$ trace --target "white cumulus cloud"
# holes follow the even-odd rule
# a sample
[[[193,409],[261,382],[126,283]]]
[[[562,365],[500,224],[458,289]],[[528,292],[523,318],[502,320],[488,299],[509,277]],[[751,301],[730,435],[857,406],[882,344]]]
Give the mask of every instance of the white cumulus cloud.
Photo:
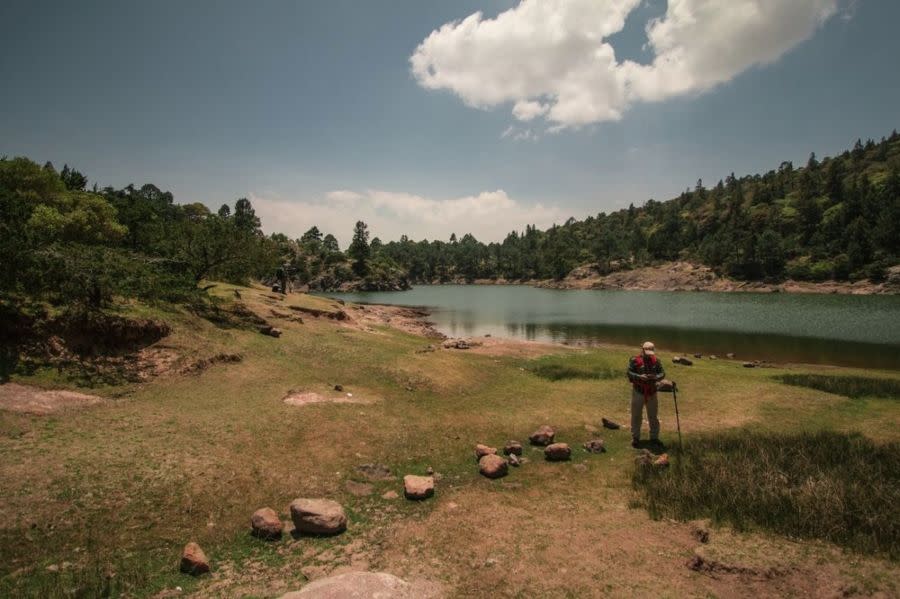
[[[358,192],[347,190],[328,191],[322,199],[295,200],[251,194],[250,199],[266,233],[281,232],[296,239],[315,224],[323,233],[333,233],[345,248],[351,237],[355,221],[361,220],[367,223],[372,237],[378,237],[384,241],[396,240],[406,233],[411,239],[447,240],[452,232],[459,237],[470,232],[482,242],[500,241],[512,230],[524,230],[527,224],[545,228],[564,221],[566,217],[559,209],[538,203],[530,204],[514,200],[503,190],[481,192],[476,195],[446,199],[435,199],[409,193],[377,190]]]
[[[646,24],[649,48],[655,57],[648,65],[618,60],[608,37],[623,29],[626,18],[642,0],[522,0],[517,6],[487,20],[480,11],[461,20],[445,24],[425,38],[410,57],[411,71],[420,85],[428,89],[449,89],[469,105],[482,109],[513,102],[512,115],[522,122],[542,117],[555,129],[619,119],[633,102],[656,101],[688,93],[705,91],[753,66],[770,63],[807,38],[838,11],[838,0],[668,0],[666,14]]]

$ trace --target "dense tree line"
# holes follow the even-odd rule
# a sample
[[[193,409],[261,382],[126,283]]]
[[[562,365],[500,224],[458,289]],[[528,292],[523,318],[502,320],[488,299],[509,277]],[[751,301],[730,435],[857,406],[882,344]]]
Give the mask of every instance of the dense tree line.
[[[214,213],[200,203],[177,205],[172,195],[151,185],[86,190],[87,177],[66,166],[58,173],[50,163],[40,166],[26,158],[0,159],[0,294],[24,295],[62,305],[81,305],[95,309],[108,304],[116,297],[134,297],[151,300],[188,301],[198,295],[198,282],[208,278],[245,282],[271,271],[278,258],[276,243],[264,236],[249,200],[243,199]]]
[[[669,202],[648,201],[644,205],[564,223],[543,231],[528,226],[524,232],[511,231],[501,243],[483,244],[470,235],[451,235],[448,241],[412,241],[406,237],[380,246],[376,252],[403,267],[414,281],[444,281],[453,279],[502,278],[513,280],[561,278],[578,266],[590,263],[601,273],[664,261],[683,259],[706,264],[720,273],[742,279],[780,279],[786,277],[802,280],[881,278],[886,268],[900,261],[900,138],[896,131],[879,142],[857,140],[852,150],[819,161],[813,153],[805,166],[796,169],[789,161],[764,174],[736,178],[733,173],[708,189],[701,181]]]

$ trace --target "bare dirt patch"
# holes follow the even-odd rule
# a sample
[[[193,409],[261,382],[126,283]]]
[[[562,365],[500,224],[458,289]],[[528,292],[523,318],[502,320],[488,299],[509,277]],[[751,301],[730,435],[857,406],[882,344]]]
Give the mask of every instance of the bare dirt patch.
[[[293,391],[283,398],[284,403],[295,406],[301,406],[319,403],[350,404],[371,404],[376,402],[372,399],[358,396],[352,393],[337,393],[326,395],[308,391],[298,392]]]
[[[56,390],[48,390],[12,383],[0,385],[0,409],[16,412],[38,415],[45,415],[66,410],[83,408],[101,403],[103,399],[97,396],[68,391]]]
[[[357,305],[352,307],[353,319],[357,327],[365,329],[375,326],[389,326],[407,333],[435,339],[442,339],[446,337],[434,328],[433,324],[427,320],[428,312],[421,309],[396,306],[374,305]]]

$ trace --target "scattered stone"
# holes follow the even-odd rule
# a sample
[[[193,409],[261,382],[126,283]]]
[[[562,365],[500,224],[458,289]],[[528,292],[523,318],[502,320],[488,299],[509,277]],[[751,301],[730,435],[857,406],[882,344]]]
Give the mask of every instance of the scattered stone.
[[[509,456],[507,460],[509,464],[515,467],[519,467],[521,465],[522,461],[518,455],[513,453],[514,454],[509,454]]]
[[[278,599],[335,599],[339,598],[354,599],[374,598],[385,599],[410,599],[423,596],[420,591],[407,582],[390,574],[379,572],[356,571],[314,580],[299,591],[291,592],[283,595]]]
[[[598,438],[596,438],[588,441],[583,444],[583,446],[587,452],[597,454],[606,452],[605,444],[603,440]]]
[[[337,502],[326,499],[319,499],[297,498],[290,505],[291,516],[296,529],[300,533],[323,535],[329,535],[338,534],[347,529],[347,518],[342,506]]]
[[[547,446],[544,451],[545,457],[548,461],[565,461],[570,459],[571,455],[571,449],[567,443],[554,443]]]
[[[613,421],[609,420],[605,418],[602,418],[602,426],[605,428],[615,430],[621,429],[622,427],[621,425]]]
[[[264,507],[259,509],[252,514],[251,521],[252,534],[257,537],[266,540],[274,540],[281,537],[283,526],[278,514],[272,509],[268,507]]]
[[[399,498],[399,494],[395,491],[391,490],[384,493],[382,496],[383,499],[392,500],[397,499]]]
[[[270,325],[263,325],[258,328],[260,333],[269,336],[277,338],[281,336],[282,332],[281,330],[277,328]]]
[[[743,365],[744,368],[755,368],[757,365],[755,363],[751,362],[744,362]]]
[[[726,358],[730,359],[734,359],[736,354],[728,352],[730,353],[726,353]]]
[[[669,465],[669,458],[667,453],[664,453],[655,458],[652,463],[653,467],[662,469],[663,468],[667,468]]]
[[[497,449],[492,447],[487,446],[483,444],[476,444],[474,452],[476,461],[478,461],[486,455],[493,454],[497,454]]]
[[[694,353],[693,356],[694,358],[698,359],[702,359],[702,354],[698,353]]]
[[[183,549],[180,565],[180,571],[195,576],[201,575],[210,572],[209,560],[199,545],[195,542],[188,542]]]
[[[369,463],[367,464],[362,464],[356,467],[356,471],[362,476],[368,480],[373,481],[387,481],[394,480],[395,478],[390,469],[386,465],[375,463]]]
[[[348,480],[345,484],[345,487],[348,492],[357,497],[362,497],[371,495],[374,491],[374,488],[372,484],[352,480]]]
[[[718,358],[718,356],[716,355],[710,355],[709,358],[711,360],[717,360]]]
[[[433,476],[435,473],[433,467],[429,466],[426,469],[426,475],[429,476]]]
[[[679,364],[687,366],[693,366],[693,361],[688,358],[680,356],[675,356],[672,360],[674,364]]]
[[[667,379],[663,379],[657,382],[657,392],[672,392],[674,388],[674,384],[673,381]]]
[[[434,492],[434,479],[429,476],[406,475],[404,478],[404,494],[407,499],[416,500],[422,500],[433,496]]]
[[[338,392],[343,392],[344,389],[342,385],[341,384],[337,384],[334,386],[334,390]]]
[[[520,442],[511,440],[506,443],[503,450],[504,454],[508,456],[513,455],[521,456],[523,452],[523,448]]]
[[[486,477],[494,479],[507,475],[508,471],[508,464],[503,458],[495,454],[487,454],[482,457],[479,462],[479,472]]]
[[[548,425],[542,425],[540,428],[530,435],[529,440],[531,444],[539,446],[547,446],[553,443],[555,435],[554,429]]]

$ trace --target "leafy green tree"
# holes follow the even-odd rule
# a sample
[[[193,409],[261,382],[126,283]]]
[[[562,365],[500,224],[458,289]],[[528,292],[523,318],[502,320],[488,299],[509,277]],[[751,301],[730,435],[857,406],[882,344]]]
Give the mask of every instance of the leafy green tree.
[[[353,261],[353,269],[357,276],[364,276],[368,270],[366,262],[370,255],[370,248],[368,242],[369,237],[368,226],[362,221],[357,221],[355,225],[352,240],[348,250],[348,255]]]

